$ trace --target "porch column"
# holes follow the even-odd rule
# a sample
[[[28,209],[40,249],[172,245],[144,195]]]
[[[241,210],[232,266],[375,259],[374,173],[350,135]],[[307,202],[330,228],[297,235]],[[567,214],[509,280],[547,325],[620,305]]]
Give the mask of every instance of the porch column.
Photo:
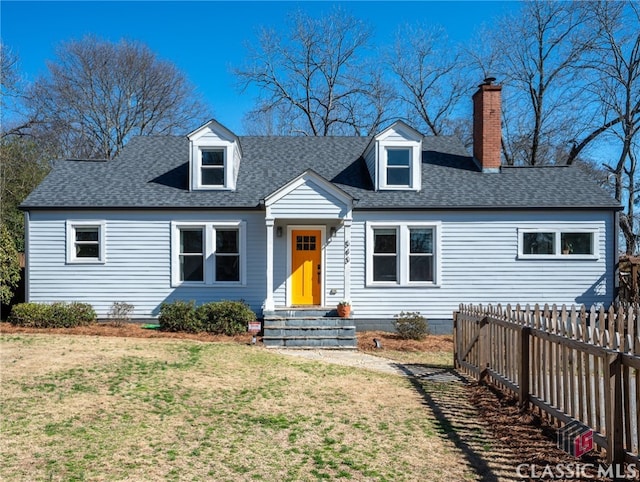
[[[274,218],[266,218],[265,220],[267,232],[266,247],[266,297],[263,306],[263,311],[273,311],[275,308],[273,296],[273,257],[274,245],[273,241],[274,223]]]
[[[344,299],[350,301],[351,301],[350,287],[351,247],[351,231],[352,219],[346,219],[343,221],[344,231]]]

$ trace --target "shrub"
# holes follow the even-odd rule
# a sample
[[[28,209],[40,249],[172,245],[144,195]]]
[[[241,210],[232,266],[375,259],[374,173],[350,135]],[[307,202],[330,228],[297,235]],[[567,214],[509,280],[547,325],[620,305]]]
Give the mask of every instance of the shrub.
[[[195,301],[189,301],[177,300],[173,302],[165,302],[161,304],[159,318],[160,330],[165,331],[175,332],[182,331],[196,333],[204,330],[196,314]]]
[[[58,302],[53,304],[35,303],[24,303],[14,306],[8,320],[11,324],[21,326],[40,328],[68,328],[78,326],[84,326],[96,321],[96,314],[91,304],[73,302],[73,303]]]
[[[49,319],[51,310],[49,305],[38,303],[23,303],[13,306],[10,314],[8,320],[13,325],[38,328],[45,327]]]
[[[256,314],[243,301],[228,301],[224,301],[207,303],[199,307],[196,311],[204,330],[211,333],[228,335],[230,336],[242,333],[247,331],[248,322],[256,320]]]
[[[19,284],[21,273],[19,258],[14,241],[9,231],[4,223],[0,225],[0,302],[3,304],[9,304],[14,294],[14,290]]]
[[[131,313],[134,309],[134,305],[123,302],[114,302],[111,307],[109,311],[108,317],[112,322],[116,326],[120,326],[124,323],[130,321],[130,317]]]
[[[429,333],[427,320],[418,312],[404,312],[404,311],[399,314],[394,316],[395,320],[394,321],[395,328],[400,337],[404,339],[420,340]]]

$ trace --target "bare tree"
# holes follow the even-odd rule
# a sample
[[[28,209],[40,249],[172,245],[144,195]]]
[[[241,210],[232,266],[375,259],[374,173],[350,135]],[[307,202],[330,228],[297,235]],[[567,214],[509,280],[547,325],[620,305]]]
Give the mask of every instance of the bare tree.
[[[131,136],[183,132],[205,120],[204,109],[184,75],[173,64],[158,59],[148,47],[139,43],[122,40],[117,44],[91,37],[85,38],[64,43],[58,48],[56,60],[48,63],[48,74],[36,81],[30,93],[30,107],[40,122],[41,130],[57,136],[64,148],[64,154],[71,157],[114,158]]]
[[[567,145],[571,139],[576,139],[580,128],[585,124],[585,116],[589,111],[584,111],[584,84],[580,81],[581,69],[594,44],[594,33],[588,28],[589,10],[580,7],[579,2],[558,2],[545,0],[523,2],[522,10],[499,20],[495,29],[491,30],[490,51],[479,67],[486,72],[489,63],[494,75],[504,79],[505,88],[504,137],[505,157],[508,164],[549,164],[558,161],[552,157],[558,145]]]
[[[18,70],[19,59],[7,45],[0,43],[0,140],[8,136],[21,135],[25,135],[34,123],[34,119],[27,116],[23,108],[23,103],[25,99],[23,83]]]
[[[447,41],[446,35],[442,27],[430,27],[426,25],[405,25],[399,29],[394,45],[387,57],[386,62],[399,83],[398,94],[400,101],[408,109],[407,116],[410,123],[424,132],[429,132],[434,135],[450,134],[454,129],[453,118],[461,98],[467,98],[469,82],[461,77],[462,67],[459,56]]]
[[[339,9],[334,9],[329,15],[314,19],[299,11],[291,17],[288,38],[282,39],[275,31],[264,28],[259,34],[256,47],[249,46],[249,63],[244,67],[234,69],[243,92],[251,85],[257,86],[260,90],[257,106],[248,116],[258,121],[251,130],[255,131],[268,126],[269,130],[276,129],[278,134],[293,134],[315,136],[349,134],[362,135],[374,131],[382,121],[390,95],[390,91],[383,80],[382,74],[364,60],[364,53],[368,49],[371,38],[371,29],[361,21]]]
[[[596,74],[591,87],[593,94],[598,100],[602,114],[602,124],[597,128],[581,143],[573,147],[572,154],[580,152],[585,141],[603,134],[615,140],[620,147],[620,152],[615,164],[605,163],[605,167],[614,176],[615,198],[620,202],[626,202],[625,211],[620,217],[620,227],[625,239],[627,254],[634,254],[636,250],[637,227],[638,221],[635,214],[636,194],[638,190],[636,183],[636,175],[640,133],[640,8],[636,2],[591,2],[585,5],[594,13],[595,29],[598,33],[598,48],[594,59],[590,64],[590,69]]]

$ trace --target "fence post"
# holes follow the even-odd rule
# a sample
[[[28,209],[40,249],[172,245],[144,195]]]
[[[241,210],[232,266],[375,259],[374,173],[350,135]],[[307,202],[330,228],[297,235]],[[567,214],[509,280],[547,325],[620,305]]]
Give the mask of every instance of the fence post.
[[[487,326],[489,326],[488,317],[485,316],[478,324],[479,334],[478,338],[479,354],[479,373],[478,378],[481,382],[487,375],[487,369],[489,365],[490,353],[488,330]]]
[[[458,361],[458,355],[459,351],[458,342],[458,311],[453,311],[453,348],[454,346],[453,355],[453,363],[455,370],[460,368]]]
[[[518,373],[519,380],[518,393],[519,408],[522,411],[526,409],[529,401],[530,379],[530,340],[531,328],[528,326],[520,326],[520,347]]]
[[[604,366],[606,431],[608,444],[607,457],[608,464],[620,464],[624,463],[625,455],[623,433],[623,422],[622,372],[621,353],[611,353],[604,356]]]

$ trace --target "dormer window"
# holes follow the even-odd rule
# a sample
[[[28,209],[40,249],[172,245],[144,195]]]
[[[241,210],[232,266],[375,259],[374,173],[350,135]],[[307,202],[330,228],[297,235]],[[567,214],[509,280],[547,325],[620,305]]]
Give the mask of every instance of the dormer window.
[[[422,145],[423,135],[402,121],[398,121],[374,137],[372,141],[367,147],[363,155],[365,162],[376,190],[403,190],[420,191],[422,187]]]
[[[242,156],[242,152],[238,137],[214,119],[187,135],[189,142],[189,166],[190,190],[235,190],[238,172]]]
[[[407,187],[411,186],[411,148],[386,148],[386,184],[390,186]]]
[[[201,164],[200,168],[201,172],[201,186],[212,186],[225,187],[225,148],[218,148],[216,149],[205,149],[201,150]]]

